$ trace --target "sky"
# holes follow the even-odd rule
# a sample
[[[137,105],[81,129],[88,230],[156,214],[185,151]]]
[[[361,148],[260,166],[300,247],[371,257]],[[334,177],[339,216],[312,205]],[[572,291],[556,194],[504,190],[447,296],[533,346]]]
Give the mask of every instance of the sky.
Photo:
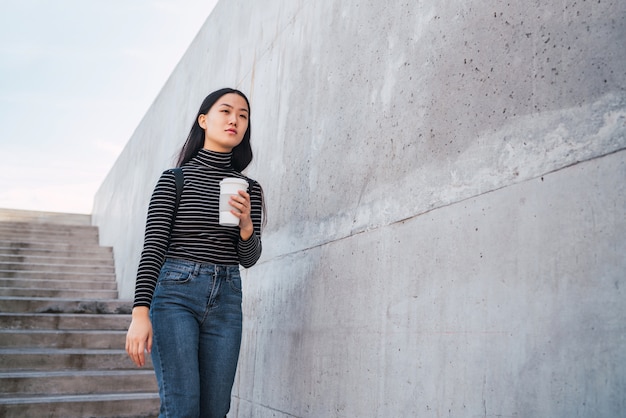
[[[141,120],[211,12],[218,0],[0,0],[0,208],[73,213],[91,213],[95,193]]]

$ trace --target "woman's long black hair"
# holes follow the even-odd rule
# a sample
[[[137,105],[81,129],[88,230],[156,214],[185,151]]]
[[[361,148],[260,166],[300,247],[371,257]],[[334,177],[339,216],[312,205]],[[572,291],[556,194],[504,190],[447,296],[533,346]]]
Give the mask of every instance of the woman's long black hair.
[[[199,125],[198,118],[201,114],[207,114],[211,108],[220,98],[226,94],[233,93],[243,97],[246,102],[250,115],[250,104],[247,97],[241,91],[230,88],[224,88],[211,93],[205,98],[200,107],[186,141],[181,150],[177,160],[176,166],[180,167],[196,156],[199,151],[204,146],[205,132],[203,128]],[[249,114],[248,119],[248,126],[246,131],[240,144],[233,148],[232,153],[231,164],[236,171],[241,172],[249,165],[253,157],[250,141],[251,129],[250,116]]]

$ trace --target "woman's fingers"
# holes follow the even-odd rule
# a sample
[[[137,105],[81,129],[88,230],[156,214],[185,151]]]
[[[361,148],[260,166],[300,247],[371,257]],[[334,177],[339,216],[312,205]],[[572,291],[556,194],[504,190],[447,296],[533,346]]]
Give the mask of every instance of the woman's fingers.
[[[145,352],[151,352],[152,344],[152,329],[151,324],[148,318],[139,317],[141,318],[132,320],[126,336],[126,345],[125,347],[128,355],[135,364],[140,367],[144,366],[146,362]]]
[[[238,214],[237,211],[231,211],[241,219],[243,215],[244,216],[250,216],[250,197],[248,193],[242,190],[240,190],[238,195],[234,195],[231,197],[230,204],[240,212]]]
[[[142,367],[145,363],[145,354],[144,356],[145,347],[144,343],[141,341],[129,339],[127,336],[126,350],[128,354],[131,359],[137,366]]]

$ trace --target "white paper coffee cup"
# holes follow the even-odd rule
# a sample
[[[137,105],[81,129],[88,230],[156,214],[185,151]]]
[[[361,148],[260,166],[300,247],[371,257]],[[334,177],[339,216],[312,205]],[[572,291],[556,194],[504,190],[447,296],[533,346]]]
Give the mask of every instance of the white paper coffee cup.
[[[238,195],[238,191],[241,190],[247,191],[248,185],[246,180],[239,178],[229,177],[223,179],[220,183],[219,210],[219,224],[223,226],[239,226],[239,218],[232,214],[230,210],[238,210],[229,204],[232,195]]]

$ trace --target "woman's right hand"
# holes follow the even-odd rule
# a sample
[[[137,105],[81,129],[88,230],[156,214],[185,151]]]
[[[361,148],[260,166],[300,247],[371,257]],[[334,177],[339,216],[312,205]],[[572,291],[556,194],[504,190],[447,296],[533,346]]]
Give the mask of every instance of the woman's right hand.
[[[147,307],[139,306],[134,308],[133,307],[131,323],[128,330],[126,338],[126,351],[132,360],[137,366],[141,367],[145,365],[145,352],[150,353],[152,348],[152,338],[153,334],[151,322],[149,316],[149,308]]]

